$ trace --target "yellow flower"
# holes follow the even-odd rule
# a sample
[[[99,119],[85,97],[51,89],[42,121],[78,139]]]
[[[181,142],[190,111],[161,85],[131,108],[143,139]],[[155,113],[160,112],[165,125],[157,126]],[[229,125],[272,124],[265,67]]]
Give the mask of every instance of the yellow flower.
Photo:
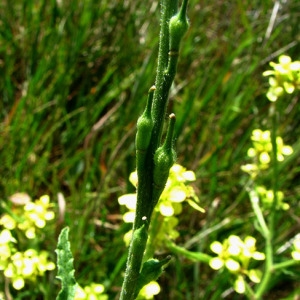
[[[91,283],[91,284],[82,288],[81,286],[78,286],[76,290],[75,298],[73,299],[78,300],[107,300],[108,298],[108,296],[103,293],[105,288],[104,287],[102,284]]]
[[[12,230],[16,228],[16,221],[9,215],[8,214],[4,214],[0,219],[0,225],[1,225],[5,228],[9,230]]]
[[[212,258],[209,262],[210,267],[215,270],[219,270],[224,267],[231,273],[236,277],[234,285],[234,289],[241,294],[245,292],[245,274],[252,282],[259,283],[262,275],[259,270],[253,269],[248,269],[249,265],[251,259],[258,260],[265,260],[265,254],[257,251],[256,250],[256,240],[253,236],[248,236],[242,241],[239,236],[234,235],[230,235],[222,244],[218,241],[213,242],[210,246],[211,250],[219,256]]]
[[[300,61],[293,61],[289,56],[285,55],[281,55],[279,58],[279,63],[270,62],[270,66],[274,69],[263,72],[263,76],[271,76],[269,79],[269,83],[270,87],[267,93],[267,97],[270,101],[275,102],[281,96],[285,93],[291,94],[297,89],[299,89],[300,83]]]
[[[248,157],[253,159],[253,164],[242,165],[241,169],[249,174],[254,178],[258,175],[259,171],[268,169],[271,162],[272,145],[271,134],[270,130],[263,131],[260,129],[253,129],[251,138],[253,146],[248,149],[247,153]],[[286,158],[284,157],[293,154],[293,147],[283,144],[283,139],[279,136],[276,137],[277,153],[277,160],[281,162]]]
[[[138,297],[137,296],[137,300],[142,300],[146,299],[148,300],[153,299],[153,296],[159,294],[160,292],[160,287],[158,283],[154,281],[151,281],[151,282],[144,286],[141,290]]]

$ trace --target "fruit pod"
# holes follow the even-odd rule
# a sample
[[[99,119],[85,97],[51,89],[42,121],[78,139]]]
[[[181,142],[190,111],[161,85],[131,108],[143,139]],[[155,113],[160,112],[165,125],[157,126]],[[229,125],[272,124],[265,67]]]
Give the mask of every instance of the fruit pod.
[[[149,91],[146,107],[143,113],[139,118],[137,122],[137,131],[136,138],[135,142],[137,151],[146,151],[150,143],[151,136],[152,132],[153,124],[151,112],[153,97],[154,92],[156,88],[152,86]]]
[[[153,126],[153,122],[151,112],[153,97],[154,92],[155,90],[155,86],[152,86],[149,91],[147,102],[145,110],[141,116],[139,118],[137,122],[137,130],[135,143],[136,147],[137,170],[139,171],[141,168],[145,167],[145,160],[146,152],[150,143],[152,132]]]
[[[188,0],[184,0],[181,7],[179,12],[169,20],[169,51],[172,52],[179,52],[180,42],[187,30],[189,26],[189,24],[186,16],[187,4]]]
[[[159,199],[160,196],[164,189],[168,179],[170,169],[174,163],[176,159],[176,154],[173,148],[173,137],[175,121],[175,116],[176,115],[172,114],[168,117],[170,118],[168,130],[166,139],[163,145],[156,150],[154,157],[154,163],[153,180],[154,184],[153,195],[153,204],[155,205]]]
[[[143,256],[144,248],[144,247],[147,241],[148,236],[147,231],[146,224],[144,223],[141,227],[135,230],[134,231],[132,239],[132,254],[136,257]],[[140,252],[141,252],[142,251],[141,255],[136,254]],[[143,244],[144,246],[142,246]]]

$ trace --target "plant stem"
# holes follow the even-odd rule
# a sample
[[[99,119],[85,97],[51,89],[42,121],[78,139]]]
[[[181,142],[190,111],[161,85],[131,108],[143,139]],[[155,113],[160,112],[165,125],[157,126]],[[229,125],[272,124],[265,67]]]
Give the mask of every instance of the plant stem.
[[[161,141],[161,138],[165,114],[168,101],[168,95],[175,73],[173,74],[173,78],[168,78],[171,80],[166,80],[166,74],[165,72],[168,66],[169,58],[169,51],[172,49],[169,49],[169,22],[171,17],[177,12],[178,8],[178,0],[161,0],[161,19],[160,24],[161,28],[160,33],[159,47],[158,62],[156,80],[155,79],[156,90],[154,94],[153,111],[153,117],[154,125],[152,137],[152,147],[153,154],[158,147]]]
[[[169,249],[174,253],[180,254],[193,261],[198,261],[206,263],[209,263],[210,259],[212,259],[213,258],[209,255],[201,252],[197,252],[197,253],[187,250],[184,248],[176,245],[172,242],[170,240],[166,240],[166,243]]]
[[[163,223],[160,219],[162,218],[162,217],[159,212],[155,211],[153,211],[153,214],[151,220],[151,226],[148,233],[149,237],[148,243],[147,243],[144,255],[144,261],[145,261],[150,258],[153,257],[155,251],[155,247],[156,239],[155,241],[156,235],[156,233],[160,231]]]
[[[277,117],[276,106],[276,102],[271,104],[270,112],[272,119],[271,141],[272,145],[272,186],[274,198],[273,197],[272,209],[270,215],[269,222],[269,226],[271,233],[272,237],[273,236],[276,220],[276,213],[278,205],[278,198],[277,194],[278,190],[278,170],[277,149]]]
[[[125,276],[120,297],[120,300],[134,300],[135,296],[137,283],[139,276],[140,271],[144,252],[146,245],[148,236],[147,235],[147,229],[144,224],[141,228],[134,230],[132,239],[130,244],[127,262]]]
[[[289,260],[279,263],[273,265],[273,270],[276,271],[274,270],[284,269],[291,266],[299,264],[299,261],[290,259],[291,260]]]
[[[137,292],[137,283],[140,275],[141,267],[148,237],[148,230],[153,210],[158,198],[154,204],[153,195],[154,182],[153,178],[154,168],[154,155],[161,142],[161,138],[168,99],[168,94],[175,76],[178,57],[179,45],[181,39],[188,26],[186,15],[187,4],[188,0],[184,0],[180,12],[179,17],[176,17],[176,22],[172,29],[174,32],[174,27],[177,34],[173,34],[173,44],[177,45],[176,49],[170,49],[171,45],[169,30],[170,19],[177,13],[178,7],[178,0],[161,0],[160,40],[159,43],[158,64],[155,85],[156,87],[149,91],[148,104],[152,99],[152,93],[154,92],[151,111],[147,108],[138,122],[138,131],[136,140],[138,181],[136,213],[133,228],[133,237],[130,245],[124,280],[120,297],[120,300],[133,300]],[[175,115],[170,118],[171,129],[174,127]],[[146,142],[149,137],[151,133],[150,143],[148,146]],[[163,171],[168,173],[169,169]],[[149,115],[153,123],[149,120]]]
[[[262,233],[265,239],[266,239],[270,236],[270,232],[267,224],[263,215],[261,208],[259,204],[259,197],[257,191],[253,189],[252,188],[249,192],[249,195],[253,210],[257,219],[259,225]]]
[[[266,238],[265,255],[266,253],[266,263],[264,273],[264,275],[261,281],[255,294],[255,299],[261,299],[264,294],[268,288],[270,280],[271,280],[273,269],[273,252],[272,239],[270,233]]]
[[[277,143],[276,139],[277,129],[277,121],[276,102],[270,106],[270,112],[272,119],[271,141],[272,145],[272,178],[273,194],[274,196],[271,211],[268,220],[268,233],[265,237],[266,243],[265,249],[266,255],[266,263],[265,268],[264,275],[255,295],[256,295],[256,299],[261,299],[261,298],[267,290],[270,282],[272,278],[272,274],[274,271],[274,260],[273,239],[276,220],[276,212],[278,204],[278,199],[277,195],[278,187],[278,171],[277,148]]]

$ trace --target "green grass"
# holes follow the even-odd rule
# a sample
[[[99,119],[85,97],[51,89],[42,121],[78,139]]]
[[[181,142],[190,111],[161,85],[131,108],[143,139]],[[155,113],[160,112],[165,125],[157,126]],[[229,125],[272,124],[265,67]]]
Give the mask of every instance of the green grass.
[[[35,198],[48,192],[55,204],[58,192],[63,192],[67,202],[65,225],[70,226],[70,238],[75,261],[77,280],[83,284],[93,281],[105,282],[112,300],[120,289],[125,262],[126,249],[121,237],[129,228],[123,224],[117,197],[133,190],[127,178],[135,167],[134,137],[136,120],[143,110],[149,87],[154,84],[158,36],[159,4],[141,1],[60,1],[16,1],[1,1],[0,8],[0,181],[1,201],[6,201],[14,192],[25,191]],[[274,1],[238,1],[230,3],[218,0],[206,4],[191,0],[189,5],[190,29],[183,42],[177,75],[171,95],[169,112],[175,112],[177,119],[176,127],[178,163],[195,171],[197,178],[195,186],[206,214],[201,215],[187,208],[180,220],[179,227],[182,234],[178,243],[183,245],[193,239],[190,250],[209,252],[209,244],[216,239],[221,240],[231,233],[254,234],[254,226],[244,220],[251,216],[250,202],[244,188],[246,180],[239,167],[245,163],[252,128],[267,129],[271,121],[267,116],[269,103],[265,96],[268,81],[260,75],[268,68],[268,62],[284,52],[299,61],[299,2],[292,0],[280,5],[271,33],[266,37]],[[279,184],[291,206],[287,217],[283,214],[280,220],[276,241],[278,245],[292,237],[299,231],[299,155],[300,149],[299,94],[282,99],[278,133],[294,148],[295,154],[285,162]],[[221,294],[230,287],[225,277],[211,271],[206,265],[190,263],[177,255],[161,280],[163,291],[156,299],[219,299]],[[209,234],[204,233],[226,220],[227,224]],[[49,289],[43,299],[52,299],[59,287],[51,294]],[[55,249],[55,236],[48,245],[50,252]],[[239,299],[231,293],[226,299]],[[194,239],[198,234],[204,234],[204,238]],[[288,286],[296,285],[290,277]],[[28,295],[25,299],[37,299]]]

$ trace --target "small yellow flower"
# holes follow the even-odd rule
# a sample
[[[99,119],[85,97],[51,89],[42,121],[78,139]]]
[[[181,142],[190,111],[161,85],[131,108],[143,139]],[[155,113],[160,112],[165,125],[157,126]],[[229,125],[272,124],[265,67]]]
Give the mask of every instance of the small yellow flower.
[[[138,300],[146,300],[155,299],[152,297],[160,293],[160,287],[158,283],[154,281],[151,281],[151,282],[144,286],[141,290],[137,299]]]
[[[263,131],[260,129],[254,129],[252,132],[251,141],[252,139],[253,147],[248,148],[247,155],[253,160],[253,164],[247,164],[240,167],[245,172],[249,174],[254,178],[258,175],[259,171],[268,169],[271,162],[272,150],[272,146],[271,133],[269,130]],[[284,157],[293,154],[293,147],[283,144],[283,139],[279,136],[276,137],[277,151],[277,160],[281,162],[286,158]]]
[[[263,72],[263,76],[271,76],[269,79],[269,83],[270,87],[267,93],[267,97],[270,101],[274,102],[285,93],[291,94],[297,89],[299,89],[300,83],[300,61],[293,61],[289,56],[285,55],[281,55],[279,58],[279,63],[270,62],[270,66],[274,69]]]
[[[12,230],[16,228],[16,221],[9,215],[8,214],[4,214],[0,219],[0,225],[1,225],[5,228],[9,230]]]
[[[91,283],[91,284],[82,288],[81,286],[78,286],[76,290],[75,298],[73,299],[78,300],[108,300],[108,296],[104,294],[104,286],[101,284]]]

